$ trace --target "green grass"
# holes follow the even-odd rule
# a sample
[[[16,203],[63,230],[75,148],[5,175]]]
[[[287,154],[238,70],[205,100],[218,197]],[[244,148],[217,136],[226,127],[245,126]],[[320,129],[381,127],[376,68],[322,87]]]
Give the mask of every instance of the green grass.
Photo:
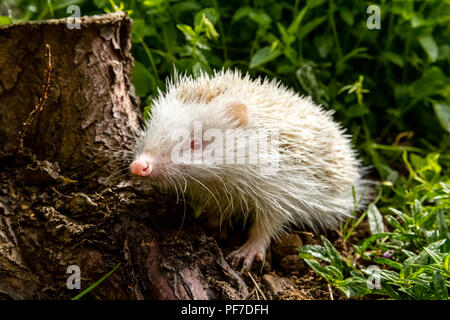
[[[120,264],[119,262],[114,268],[97,281],[90,286],[74,297],[70,300],[80,300],[80,299],[91,291],[93,290],[103,282],[110,276],[119,268]]]
[[[367,215],[372,236],[353,246],[353,254],[342,257],[329,241],[322,237],[323,245],[307,245],[300,248],[300,255],[312,269],[347,296],[379,295],[394,299],[448,299],[448,288],[450,284],[450,233],[448,229],[448,209],[450,205],[450,177],[442,177],[437,154],[430,154],[424,159],[412,154],[408,157],[406,151],[402,157],[409,170],[408,177],[401,177],[401,181],[394,186],[382,186],[381,197],[377,198],[378,209],[376,204],[371,204],[363,216]],[[367,281],[372,282],[377,275],[373,273],[374,267],[379,269],[380,287],[370,289],[367,285]]]
[[[64,9],[70,4],[79,4],[83,15],[114,11],[118,9],[127,10],[134,21],[132,36],[135,63],[133,77],[137,93],[149,110],[159,87],[164,91],[165,79],[175,69],[195,75],[221,68],[238,68],[255,76],[275,77],[302,94],[309,95],[327,109],[335,109],[335,118],[347,128],[365,164],[372,168],[371,175],[380,181],[376,199],[366,212],[350,220],[341,230],[345,241],[355,249],[350,256],[340,257],[324,238],[324,246],[304,247],[300,254],[315,271],[348,296],[379,296],[396,299],[447,299],[449,283],[449,243],[448,228],[449,218],[450,160],[449,143],[450,119],[450,2],[441,0],[419,1],[301,0],[284,1],[274,0],[243,1],[239,0],[155,0],[115,2],[106,0],[82,1],[21,0],[8,17],[5,4],[1,6],[0,25],[25,20],[68,16]],[[368,30],[366,22],[370,15],[365,12],[370,4],[378,4],[381,12],[381,29]],[[364,282],[371,276],[367,270],[372,264],[381,267],[382,289],[368,289]],[[370,223],[372,236],[357,243],[349,243],[361,222],[367,219]]]

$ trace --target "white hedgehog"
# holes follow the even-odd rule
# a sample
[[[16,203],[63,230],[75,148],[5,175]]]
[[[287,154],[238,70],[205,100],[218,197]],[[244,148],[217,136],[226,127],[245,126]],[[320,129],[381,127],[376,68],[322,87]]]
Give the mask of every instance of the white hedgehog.
[[[255,259],[262,261],[271,240],[287,230],[290,224],[315,230],[335,227],[350,216],[354,207],[353,190],[358,200],[362,197],[366,183],[362,178],[360,164],[351,146],[350,138],[332,118],[332,111],[326,111],[313,103],[312,99],[303,97],[274,80],[261,79],[253,80],[247,75],[243,76],[237,71],[220,71],[211,76],[204,74],[197,78],[175,75],[174,80],[168,83],[167,92],[159,94],[152,105],[151,116],[137,144],[135,158],[130,167],[132,173],[146,178],[154,185],[168,189],[187,197],[190,201],[204,207],[209,215],[217,214],[218,221],[229,220],[251,221],[247,242],[229,255],[234,265],[243,261],[243,269],[248,269]],[[240,161],[231,161],[230,150],[240,157]]]

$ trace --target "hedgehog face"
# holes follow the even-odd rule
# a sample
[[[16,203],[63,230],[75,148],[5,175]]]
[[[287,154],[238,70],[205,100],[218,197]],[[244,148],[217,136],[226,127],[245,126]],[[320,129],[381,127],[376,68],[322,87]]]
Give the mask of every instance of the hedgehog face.
[[[231,141],[248,125],[247,109],[244,104],[234,101],[211,101],[207,103],[181,103],[175,99],[171,101],[166,97],[164,101],[155,103],[152,109],[151,119],[147,122],[141,138],[137,145],[136,157],[130,167],[132,173],[138,176],[146,177],[153,181],[157,182],[170,176],[181,175],[195,179],[203,179],[214,178],[218,174],[210,172],[212,167],[218,168],[225,163],[226,142]]]

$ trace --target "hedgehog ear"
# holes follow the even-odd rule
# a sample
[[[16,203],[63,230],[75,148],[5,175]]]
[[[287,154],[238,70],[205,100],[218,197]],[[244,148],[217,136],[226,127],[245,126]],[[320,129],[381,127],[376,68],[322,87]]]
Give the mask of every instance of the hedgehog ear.
[[[248,116],[247,107],[244,103],[240,102],[231,102],[227,107],[227,111],[228,113],[234,121],[238,121],[236,127],[245,127],[248,123]]]

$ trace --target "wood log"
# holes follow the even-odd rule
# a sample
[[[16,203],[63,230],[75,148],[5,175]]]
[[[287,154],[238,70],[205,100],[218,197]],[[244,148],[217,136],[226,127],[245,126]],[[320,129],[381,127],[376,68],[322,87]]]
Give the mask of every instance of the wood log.
[[[71,265],[79,266],[81,273],[81,290],[85,289],[120,263],[118,270],[85,297],[89,299],[239,299],[249,294],[245,282],[226,262],[218,245],[190,216],[190,209],[145,184],[132,180],[125,169],[118,180],[105,179],[112,171],[126,168],[123,155],[132,150],[142,121],[142,116],[131,80],[132,59],[130,33],[133,22],[124,12],[98,16],[81,17],[81,29],[67,29],[67,19],[22,23],[0,27],[0,298],[13,299],[69,299],[81,291],[67,288],[67,268]],[[51,46],[51,84],[43,110],[31,124],[24,138],[24,148],[16,153],[17,140],[26,120],[42,97],[48,60],[46,53],[46,44]]]

